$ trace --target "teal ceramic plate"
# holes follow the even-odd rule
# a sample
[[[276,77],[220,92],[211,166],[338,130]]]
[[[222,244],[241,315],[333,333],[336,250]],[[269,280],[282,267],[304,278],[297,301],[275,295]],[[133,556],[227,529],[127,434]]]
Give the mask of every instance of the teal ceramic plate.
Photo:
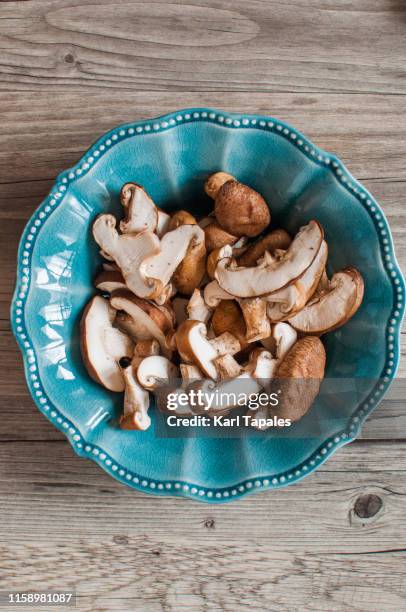
[[[356,437],[364,420],[377,405],[394,376],[399,358],[399,329],[404,309],[405,286],[395,258],[389,227],[376,201],[350,174],[336,157],[319,149],[295,129],[280,121],[266,116],[229,114],[209,109],[189,109],[151,120],[116,127],[97,141],[74,167],[60,174],[50,194],[33,215],[23,233],[18,254],[17,284],[12,306],[12,327],[23,354],[28,387],[40,411],[65,434],[78,455],[91,458],[122,483],[149,493],[186,496],[206,502],[220,502],[234,499],[253,491],[285,486],[312,472],[338,448]],[[89,378],[82,363],[79,347],[79,323],[83,307],[94,292],[92,281],[101,260],[91,234],[92,221],[101,212],[120,213],[118,193],[123,183],[133,180],[143,185],[161,208],[189,208],[194,214],[203,214],[212,208],[202,189],[205,177],[222,168],[260,192],[271,205],[274,221],[292,232],[313,217],[324,226],[330,252],[329,261],[333,271],[355,264],[365,279],[365,300],[354,318],[344,327],[326,336],[327,377],[368,381],[360,394],[352,394],[338,407],[332,396],[317,400],[308,415],[287,434],[275,432],[238,438],[157,438],[153,426],[146,432],[121,431],[116,425],[123,397],[105,391]],[[317,421],[317,433],[308,434],[307,425]]]

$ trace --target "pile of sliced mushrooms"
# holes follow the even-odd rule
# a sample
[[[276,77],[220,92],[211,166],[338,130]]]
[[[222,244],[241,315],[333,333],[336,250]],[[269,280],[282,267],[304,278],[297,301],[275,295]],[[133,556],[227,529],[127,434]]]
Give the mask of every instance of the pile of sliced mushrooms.
[[[267,229],[271,221],[270,209],[261,195],[229,174],[218,172],[208,178],[204,187],[208,196],[214,200],[214,210],[200,221],[184,209],[169,214],[158,208],[143,188],[135,183],[126,183],[119,194],[125,217],[118,223],[112,214],[101,214],[93,223],[93,235],[104,261],[94,284],[100,293],[91,299],[84,311],[81,323],[81,345],[84,362],[91,377],[110,391],[124,392],[124,406],[119,425],[125,429],[146,430],[152,422],[148,413],[151,392],[155,395],[159,409],[166,411],[165,394],[175,380],[175,393],[190,388],[227,391],[237,379],[247,394],[270,390],[275,380],[283,390],[277,410],[278,415],[297,421],[308,411],[318,392],[325,370],[326,354],[320,336],[345,324],[355,313],[362,302],[364,287],[362,276],[354,267],[338,271],[329,279],[326,273],[328,248],[321,225],[312,219],[292,237],[283,229]],[[207,415],[227,414],[236,406],[212,404]],[[184,416],[195,414],[191,407],[179,405],[174,413]],[[311,381],[305,392],[294,383],[295,379]],[[270,406],[259,409],[263,417],[270,413]]]

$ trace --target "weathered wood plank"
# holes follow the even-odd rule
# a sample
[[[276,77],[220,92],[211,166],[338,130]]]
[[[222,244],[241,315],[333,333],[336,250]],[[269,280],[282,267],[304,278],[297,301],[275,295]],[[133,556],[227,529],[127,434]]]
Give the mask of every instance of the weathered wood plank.
[[[354,5],[343,0],[311,2],[300,0],[280,2],[276,0],[245,2],[241,0],[200,3],[196,0],[179,0],[175,3],[96,0],[91,3],[62,0],[39,0],[35,2],[3,2],[0,26],[0,41],[2,52],[0,64],[1,89],[59,90],[107,87],[118,90],[233,91],[332,91],[406,93],[404,29],[406,9],[402,0],[360,0]]]
[[[52,549],[41,542],[13,543],[3,550],[6,567],[1,576],[9,589],[51,589],[57,584],[59,588],[76,589],[78,593],[77,606],[84,612],[141,610],[145,612],[199,612],[203,610],[277,612],[281,610],[352,611],[364,610],[394,612],[404,609],[406,605],[403,568],[404,554],[399,552],[349,554],[345,552],[336,554],[323,553],[304,555],[299,552],[282,553],[260,539],[247,542],[242,549],[239,542],[216,542],[215,530],[205,543],[180,542],[168,535],[160,537],[153,533],[137,536],[78,537],[67,547],[61,537]]]
[[[326,150],[337,154],[357,178],[399,181],[406,179],[404,159],[406,154],[406,124],[400,120],[406,110],[406,97],[373,95],[357,96],[345,94],[301,94],[189,93],[181,94],[167,92],[157,95],[152,92],[121,92],[119,96],[112,96],[108,89],[102,92],[54,92],[50,106],[48,92],[39,92],[33,97],[18,96],[14,93],[0,92],[0,112],[4,121],[0,136],[0,197],[4,199],[7,215],[26,216],[25,196],[32,205],[47,193],[52,179],[59,172],[75,163],[92,142],[106,131],[119,124],[164,114],[182,107],[209,106],[235,112],[255,112],[275,116],[289,122]]]
[[[3,519],[0,525],[0,539],[14,545],[35,545],[43,540],[49,543],[49,554],[56,552],[52,542],[65,544],[66,548],[75,547],[79,539],[84,541],[90,537],[104,537],[107,544],[113,537],[136,538],[147,536],[157,542],[182,542],[182,546],[199,548],[221,544],[228,545],[259,541],[270,550],[297,553],[363,553],[405,548],[404,534],[406,482],[406,461],[403,444],[356,442],[344,448],[316,472],[294,486],[257,495],[225,505],[210,506],[184,499],[155,497],[136,492],[115,481],[92,462],[76,457],[67,443],[0,443],[0,493]],[[363,504],[360,518],[354,511],[356,501],[365,494],[379,497],[377,506]],[[35,531],[31,526],[34,515],[36,519]]]

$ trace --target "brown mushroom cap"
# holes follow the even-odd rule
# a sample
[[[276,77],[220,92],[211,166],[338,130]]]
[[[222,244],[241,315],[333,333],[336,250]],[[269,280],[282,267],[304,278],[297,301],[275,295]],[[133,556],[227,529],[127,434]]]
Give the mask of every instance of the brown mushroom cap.
[[[269,225],[271,218],[270,212],[267,204],[262,196],[257,192],[246,185],[234,180],[230,180],[223,184],[218,193],[215,202],[215,212],[216,218],[221,227],[230,233],[239,237],[242,236],[254,237],[258,235]]]
[[[175,271],[172,277],[172,281],[178,291],[185,295],[191,295],[195,289],[199,286],[206,272],[206,249],[204,241],[199,243],[191,243],[184,258]]]
[[[304,416],[311,406],[319,391],[324,376],[326,357],[325,349],[320,339],[314,336],[308,336],[298,340],[285,357],[277,369],[274,382],[275,388],[280,389],[279,402],[276,412],[280,418],[288,418],[295,422]]]
[[[209,253],[215,249],[220,248],[227,245],[233,245],[238,239],[238,237],[224,230],[215,220],[204,227],[205,239],[206,248]]]
[[[171,231],[182,225],[193,225],[197,224],[197,220],[192,214],[187,211],[183,210],[179,210],[174,213],[170,218],[168,225],[168,231]]]
[[[246,338],[247,329],[241,309],[237,302],[233,300],[222,300],[214,311],[211,322],[215,335],[219,336],[225,332],[229,332],[239,340],[242,350],[248,345]]]
[[[99,273],[94,282],[95,287],[101,291],[105,291],[110,293],[118,289],[126,289],[125,281],[120,271],[114,270],[103,270]]]
[[[276,249],[280,249],[287,250],[291,243],[291,239],[288,233],[283,229],[276,229],[254,243],[248,246],[248,248],[237,259],[238,266],[248,267],[255,266],[258,260],[264,255],[265,251],[269,251],[272,255]]]

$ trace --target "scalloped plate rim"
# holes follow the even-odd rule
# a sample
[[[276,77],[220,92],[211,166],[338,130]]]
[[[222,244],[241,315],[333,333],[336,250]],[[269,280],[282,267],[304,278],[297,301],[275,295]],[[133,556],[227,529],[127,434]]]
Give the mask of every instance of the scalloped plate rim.
[[[348,170],[338,157],[320,148],[299,131],[284,121],[265,115],[229,112],[203,107],[195,107],[179,110],[156,117],[118,125],[100,136],[85,152],[74,166],[59,173],[48,195],[35,210],[27,222],[20,239],[17,258],[16,285],[10,308],[10,315],[12,330],[22,353],[27,386],[38,409],[57,429],[64,433],[77,455],[91,459],[117,480],[144,493],[185,497],[208,503],[223,503],[240,498],[253,492],[283,487],[298,481],[317,469],[338,449],[356,439],[365,421],[383,398],[397,372],[400,356],[400,330],[405,310],[405,282],[396,257],[390,228],[383,211],[373,196]],[[27,239],[30,227],[47,206],[53,206],[43,224],[62,202],[67,191],[69,183],[82,176],[81,166],[87,165],[86,170],[91,167],[85,159],[91,156],[95,164],[110,147],[108,144],[95,160],[91,154],[109,140],[111,145],[125,138],[142,136],[146,133],[155,133],[195,121],[219,124],[230,129],[256,129],[272,131],[281,137],[290,136],[289,141],[307,157],[317,163],[324,163],[339,183],[355,196],[373,220],[372,212],[362,203],[369,200],[379,213],[388,239],[390,261],[399,281],[398,290],[402,298],[402,304],[395,309],[400,312],[393,327],[393,360],[392,373],[380,387],[379,395],[371,404],[368,400],[378,385],[370,393],[364,403],[369,405],[357,416],[363,406],[358,406],[350,421],[356,417],[356,422],[327,439],[307,459],[287,473],[268,475],[256,475],[226,487],[209,487],[179,480],[158,481],[128,472],[102,449],[88,442],[73,423],[68,420],[48,399],[43,404],[37,396],[31,380],[30,361],[35,358],[35,349],[24,345],[28,337],[24,324],[25,337],[21,338],[18,310],[24,315],[26,302],[19,306],[23,284],[23,268],[29,268],[31,261],[27,264],[22,264],[23,244]],[[396,288],[393,278],[385,268],[394,292],[393,309],[396,305]],[[382,248],[381,235],[375,227],[379,242]],[[36,234],[31,243],[32,248],[36,241]],[[25,297],[30,287],[29,277]],[[354,186],[356,191],[350,190],[349,185]],[[54,196],[59,193],[58,202]],[[298,141],[303,142],[300,149]],[[143,128],[139,133],[136,128]],[[388,348],[386,339],[386,353]]]

